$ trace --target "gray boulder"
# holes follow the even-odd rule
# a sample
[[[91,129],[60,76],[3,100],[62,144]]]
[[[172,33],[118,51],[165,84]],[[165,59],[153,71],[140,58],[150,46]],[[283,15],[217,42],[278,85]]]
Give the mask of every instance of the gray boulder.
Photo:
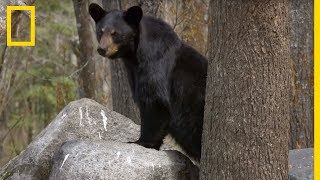
[[[54,153],[62,144],[64,142],[72,140],[109,140],[121,142],[136,141],[139,136],[139,126],[135,124],[129,119],[115,112],[109,110],[105,107],[90,99],[83,99],[72,102],[64,108],[54,120],[40,133],[26,149],[2,168],[0,170],[0,179],[47,179],[50,173],[52,164],[51,161]]]
[[[292,180],[313,180],[314,178],[314,172],[313,157],[314,159],[313,152],[313,148],[308,148],[306,149],[300,149],[290,150],[289,153],[289,179]]]
[[[50,179],[119,179],[123,178],[142,179],[191,179],[196,178],[198,169],[191,164],[189,160],[179,152],[173,151],[158,151],[151,149],[147,149],[134,144],[129,144],[124,142],[134,141],[138,139],[139,135],[139,125],[134,124],[131,120],[117,113],[112,111],[90,99],[83,99],[72,102],[64,108],[54,120],[45,128],[23,152],[0,169],[0,179],[22,179],[27,180],[48,179],[50,174]],[[313,149],[302,149],[289,151],[289,176],[291,180],[304,180],[313,179]],[[170,149],[175,148],[171,145],[166,145],[161,149]]]
[[[51,180],[68,180],[81,179],[92,180],[97,179],[120,180],[171,180],[198,179],[198,168],[185,156],[177,151],[159,151],[152,149],[148,149],[138,145],[111,141],[106,142],[104,141],[72,141],[64,144],[54,156],[53,167],[50,177]]]

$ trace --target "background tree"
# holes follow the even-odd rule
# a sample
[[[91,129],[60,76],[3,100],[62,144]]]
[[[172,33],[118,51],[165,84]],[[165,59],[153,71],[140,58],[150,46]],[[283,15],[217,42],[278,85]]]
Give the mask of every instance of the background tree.
[[[288,163],[287,159],[288,147],[289,113],[291,70],[288,33],[288,0],[279,1],[275,0],[266,1],[252,0],[211,0],[209,8],[210,19],[209,24],[209,62],[204,120],[203,140],[200,179],[288,179]]]
[[[133,100],[129,84],[127,77],[127,73],[123,63],[120,59],[118,60],[110,60],[111,80],[112,94],[112,98],[113,110],[128,117],[138,124],[140,124],[139,112],[137,107]],[[103,0],[102,2],[105,10],[120,9],[124,10],[132,6],[137,5],[141,5],[145,13],[151,15],[149,14],[155,15],[159,14],[161,1],[136,1],[122,0],[124,1],[118,0]]]
[[[124,64],[120,59],[115,59],[117,60],[108,60],[110,63],[111,80],[111,84],[112,102],[113,110],[119,113],[124,115],[129,118],[133,120],[135,123],[140,124],[138,109],[133,100],[129,84],[127,77],[127,72],[126,72]],[[102,2],[105,10],[120,9],[121,9],[121,0],[103,0]]]
[[[290,2],[290,7],[289,12],[291,31],[291,43],[290,41],[291,58],[293,61],[293,79],[291,107],[290,132],[289,148],[292,149],[313,147],[313,126],[314,116],[313,89],[314,85],[313,80],[313,65],[314,67],[313,58],[313,1],[305,0],[294,0]]]
[[[110,81],[109,68],[109,62],[97,54],[96,49],[97,43],[94,29],[94,25],[88,12],[88,7],[91,2],[82,0],[73,0],[73,2],[77,24],[78,33],[79,37],[79,41],[73,41],[73,48],[74,52],[77,56],[78,60],[78,71],[79,75],[78,80],[78,95],[80,99],[84,97],[93,99],[111,108],[110,83],[107,83]]]
[[[80,69],[78,81],[79,85],[79,98],[85,97],[94,99],[96,97],[95,88],[96,88],[95,83],[95,66],[94,57],[93,53],[95,53],[94,49],[95,49],[93,41],[94,37],[93,31],[91,27],[91,18],[88,12],[88,9],[90,1],[86,0],[73,0],[73,2],[79,38],[79,60],[78,64]]]

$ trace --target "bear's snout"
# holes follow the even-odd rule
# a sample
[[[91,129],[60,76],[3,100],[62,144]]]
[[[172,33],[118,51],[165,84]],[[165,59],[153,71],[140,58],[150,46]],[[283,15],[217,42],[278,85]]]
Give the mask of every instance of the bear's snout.
[[[106,56],[106,49],[100,48],[100,46],[97,50],[100,55],[104,57]]]
[[[116,57],[119,50],[118,51],[118,46],[116,44],[112,44],[112,45],[106,48],[102,48],[100,45],[97,50],[100,55],[104,57],[108,57],[108,58],[112,59]]]

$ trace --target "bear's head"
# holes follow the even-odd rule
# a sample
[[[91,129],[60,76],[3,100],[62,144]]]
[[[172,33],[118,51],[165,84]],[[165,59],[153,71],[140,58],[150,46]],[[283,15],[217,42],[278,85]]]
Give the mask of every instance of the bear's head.
[[[122,57],[130,56],[135,50],[139,31],[138,33],[139,24],[142,18],[143,14],[142,10],[139,6],[135,6],[131,7],[126,11],[117,10],[113,10],[108,12],[95,3],[91,3],[89,7],[89,13],[96,23],[96,34],[99,45],[97,50],[100,55],[112,59]]]

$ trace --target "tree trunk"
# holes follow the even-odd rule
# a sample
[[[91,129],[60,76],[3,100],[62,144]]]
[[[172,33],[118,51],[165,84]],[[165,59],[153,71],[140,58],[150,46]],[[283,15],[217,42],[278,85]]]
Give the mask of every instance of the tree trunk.
[[[291,2],[289,11],[290,15],[291,34],[292,34],[290,43],[291,47],[291,56],[294,65],[293,72],[294,79],[292,89],[292,101],[290,125],[290,137],[289,148],[292,149],[313,147],[313,115],[314,111],[313,98],[313,31],[313,1],[307,0],[293,0]]]
[[[85,97],[94,99],[96,97],[95,88],[95,63],[93,59],[94,55],[94,50],[93,37],[91,25],[91,18],[88,12],[88,7],[89,1],[85,0],[73,0],[74,7],[79,37],[79,59],[78,68],[81,70],[79,76],[78,80],[79,86],[79,97],[81,98]]]
[[[288,164],[287,160],[288,150],[289,111],[291,72],[292,65],[289,58],[288,21],[288,0],[272,0],[268,1],[250,0],[211,0],[209,10],[210,21],[209,26],[209,61],[204,119],[200,179],[275,179],[288,179]]]
[[[163,13],[163,1],[165,0],[155,0],[157,1],[151,0],[121,0],[121,7],[123,10],[127,9],[132,6],[141,6],[144,15],[148,15],[156,17],[162,17]]]
[[[140,118],[138,109],[136,105],[133,100],[129,84],[127,77],[127,74],[124,63],[119,59],[115,60],[110,60],[111,78],[112,96],[113,110],[122,114],[133,120],[135,123],[140,124]],[[120,9],[126,9],[134,5],[142,5],[143,11],[144,9],[144,14],[153,15],[159,15],[160,9],[160,3],[163,1],[152,2],[154,1],[144,1],[122,0],[103,0],[102,2],[105,10]]]
[[[135,123],[140,124],[139,112],[137,107],[133,100],[131,93],[131,88],[130,90],[129,82],[127,78],[127,74],[124,63],[121,59],[111,60],[106,59],[111,62],[110,63],[111,79],[111,86],[112,100],[113,110],[133,120]],[[102,2],[105,9],[105,10],[120,9],[121,9],[121,0],[103,0]]]
[[[162,6],[163,0],[156,0],[158,1],[150,0],[140,0],[139,3],[139,5],[140,3],[143,10],[144,14],[149,15],[156,17],[161,17],[163,14],[163,4]]]

